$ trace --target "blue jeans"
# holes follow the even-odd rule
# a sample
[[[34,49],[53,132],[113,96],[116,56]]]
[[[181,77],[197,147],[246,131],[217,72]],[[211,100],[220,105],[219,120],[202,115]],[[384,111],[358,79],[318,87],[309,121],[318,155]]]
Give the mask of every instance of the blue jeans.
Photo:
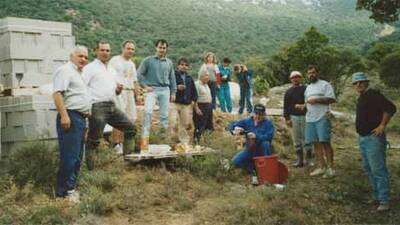
[[[246,143],[245,148],[234,156],[232,160],[233,165],[239,168],[245,169],[249,174],[253,174],[252,173],[255,169],[254,161],[253,159],[254,157],[271,155],[270,146],[269,142],[265,141],[258,145],[256,149],[252,151],[249,150]]]
[[[244,110],[245,104],[246,103],[247,108],[247,112],[250,113],[253,111],[252,100],[252,89],[250,88],[240,87],[240,92],[239,109],[239,114],[242,114]]]
[[[375,199],[381,203],[385,203],[389,202],[389,195],[390,191],[389,182],[389,174],[386,165],[386,149],[387,143],[385,135],[377,136],[370,135],[366,136],[359,136],[359,142],[363,165],[364,169],[368,176],[370,182],[373,188],[373,192]]]
[[[162,125],[165,129],[167,129],[169,124],[168,123],[169,103],[170,95],[170,91],[169,87],[152,87],[154,91],[146,93],[144,111],[144,118],[142,128],[142,136],[145,137],[149,137],[151,127],[152,115],[155,104],[158,102],[160,115],[160,121]]]
[[[218,98],[220,105],[221,110],[224,112],[232,112],[232,105],[230,93],[230,89],[229,84],[222,84],[219,89],[218,92]]]
[[[74,111],[67,111],[71,122],[71,126],[69,130],[65,131],[61,126],[60,120],[60,116],[58,113],[56,120],[56,124],[58,139],[60,155],[59,169],[57,174],[56,193],[57,197],[65,197],[68,191],[76,188],[77,178],[80,168],[83,151],[84,143],[84,130],[86,125],[85,118],[81,116],[78,112]]]

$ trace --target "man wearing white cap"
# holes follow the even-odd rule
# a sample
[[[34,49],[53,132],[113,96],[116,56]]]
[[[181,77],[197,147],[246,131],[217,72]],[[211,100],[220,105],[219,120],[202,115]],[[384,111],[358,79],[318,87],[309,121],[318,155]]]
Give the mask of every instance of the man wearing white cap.
[[[305,118],[306,110],[304,109],[296,108],[296,105],[300,104],[304,104],[304,93],[306,89],[306,86],[302,84],[302,74],[298,71],[293,71],[290,75],[290,79],[292,86],[285,92],[284,99],[284,110],[283,115],[285,119],[287,125],[292,128],[292,138],[296,152],[297,158],[296,163],[293,165],[296,167],[303,167],[304,164],[303,159],[303,149],[306,150],[307,161],[311,160],[311,150],[310,145],[305,145]]]
[[[368,88],[369,84],[369,80],[365,74],[361,72],[357,72],[352,75],[352,81],[353,87],[359,95],[357,102],[356,115],[356,129],[359,136],[359,143],[364,169],[366,172],[373,187],[373,192],[375,199],[379,204],[377,211],[384,211],[389,209],[389,196],[390,192],[389,183],[389,175],[386,164],[386,148],[387,144],[385,132],[385,128],[389,121],[396,111],[396,106],[378,91]]]

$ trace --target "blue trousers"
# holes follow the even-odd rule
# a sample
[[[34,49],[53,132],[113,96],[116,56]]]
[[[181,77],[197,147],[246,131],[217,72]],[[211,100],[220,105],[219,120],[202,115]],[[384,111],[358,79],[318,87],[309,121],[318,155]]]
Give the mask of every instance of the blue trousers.
[[[60,197],[64,197],[69,189],[70,190],[75,188],[77,182],[77,178],[80,168],[83,151],[84,143],[84,138],[85,120],[78,112],[74,111],[67,111],[71,121],[71,126],[68,131],[64,131],[61,126],[60,119],[60,115],[57,116],[56,123],[58,139],[60,155],[59,170],[58,169],[56,188],[56,196]]]
[[[220,105],[221,110],[224,112],[232,112],[232,105],[230,93],[230,88],[228,83],[221,85],[217,93],[218,93],[218,98]]]
[[[256,149],[252,151],[248,149],[247,144],[246,144],[244,149],[236,154],[233,158],[232,161],[233,165],[239,168],[241,168],[245,170],[250,174],[252,174],[255,169],[254,161],[253,158],[259,156],[266,156],[271,155],[270,146],[269,142],[266,141],[261,143],[261,145],[258,145]]]
[[[389,175],[386,164],[386,147],[387,143],[385,135],[379,136],[368,135],[368,136],[359,136],[359,142],[363,165],[364,169],[368,176],[370,182],[373,188],[373,192],[375,199],[382,203],[387,203],[389,200],[390,187],[389,186]]]
[[[246,103],[247,112],[250,113],[253,111],[252,100],[252,90],[253,89],[249,88],[240,87],[240,92],[239,109],[239,114],[242,114],[244,110],[245,104]]]

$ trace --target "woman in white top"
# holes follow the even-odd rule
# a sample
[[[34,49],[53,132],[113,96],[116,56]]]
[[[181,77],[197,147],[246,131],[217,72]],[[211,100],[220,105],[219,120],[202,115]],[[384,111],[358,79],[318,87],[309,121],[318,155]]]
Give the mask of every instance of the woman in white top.
[[[217,59],[214,53],[210,52],[207,52],[204,58],[204,62],[199,71],[199,77],[201,76],[200,72],[206,70],[208,71],[209,76],[209,80],[208,84],[210,88],[212,97],[212,105],[214,110],[216,107],[216,97],[219,86],[221,81],[220,76],[220,72],[217,63]]]

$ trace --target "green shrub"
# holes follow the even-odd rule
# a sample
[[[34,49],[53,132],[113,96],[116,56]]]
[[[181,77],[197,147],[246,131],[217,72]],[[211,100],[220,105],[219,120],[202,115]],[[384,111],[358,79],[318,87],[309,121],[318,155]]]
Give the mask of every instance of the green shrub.
[[[109,214],[113,212],[115,207],[118,203],[117,199],[114,198],[112,194],[104,193],[98,188],[94,186],[93,186],[86,190],[84,195],[82,195],[81,211],[87,214],[91,213],[99,215],[105,215]]]
[[[19,187],[23,186],[29,182],[31,182],[37,187],[44,188],[46,192],[50,192],[55,183],[56,175],[58,168],[58,151],[46,144],[42,142],[36,142],[11,152],[7,157],[5,165],[8,173]]]
[[[93,186],[99,187],[102,191],[106,192],[110,192],[117,186],[118,180],[118,175],[117,171],[93,170],[95,171],[92,171],[87,173],[83,173],[81,176],[81,182],[80,182],[83,189],[89,188]]]
[[[46,224],[50,225],[59,224],[64,224],[66,225],[71,223],[73,219],[73,215],[64,215],[63,213],[63,209],[54,205],[45,205],[34,209],[34,211],[31,215],[27,221],[28,224]]]

